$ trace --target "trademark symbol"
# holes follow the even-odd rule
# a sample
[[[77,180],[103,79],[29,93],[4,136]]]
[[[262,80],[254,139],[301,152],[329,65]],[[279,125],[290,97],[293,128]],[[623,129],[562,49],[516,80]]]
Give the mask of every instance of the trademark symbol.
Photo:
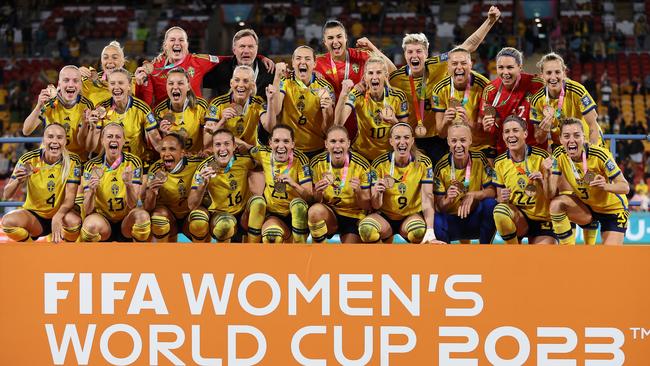
[[[636,327],[633,327],[629,328],[632,333],[632,338],[635,340],[643,340],[648,337],[650,337],[650,328]]]

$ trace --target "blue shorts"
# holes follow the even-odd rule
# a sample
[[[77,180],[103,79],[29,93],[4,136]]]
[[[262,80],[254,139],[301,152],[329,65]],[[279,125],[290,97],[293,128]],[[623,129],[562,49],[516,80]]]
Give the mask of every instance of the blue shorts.
[[[492,243],[496,232],[496,228],[493,216],[493,210],[497,203],[494,198],[488,198],[479,202],[476,208],[466,218],[462,219],[456,215],[436,212],[434,218],[434,227],[436,238],[447,243],[457,240],[462,240],[479,239],[481,244],[485,244]]]
[[[549,236],[555,238],[557,241],[557,236],[553,230],[552,221],[543,221],[530,219],[523,211],[521,211],[527,222],[528,227],[528,231],[525,236],[529,238],[529,240],[534,237],[541,236]],[[518,238],[521,239],[522,237]]]

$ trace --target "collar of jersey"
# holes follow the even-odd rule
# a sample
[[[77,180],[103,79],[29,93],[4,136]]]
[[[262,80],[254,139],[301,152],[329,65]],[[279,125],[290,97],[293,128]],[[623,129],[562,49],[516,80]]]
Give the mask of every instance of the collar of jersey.
[[[329,152],[327,152],[326,159],[326,160],[329,164],[331,161],[331,157]],[[352,154],[350,150],[348,150],[348,156],[350,162],[352,159]]]
[[[124,113],[126,113],[131,107],[133,103],[133,97],[131,96],[127,97],[129,98],[127,104],[126,108]],[[114,105],[113,97],[111,97],[111,105]]]
[[[527,156],[530,156],[532,152],[532,145],[527,145]],[[512,160],[509,149],[507,151],[506,149],[507,157]],[[520,160],[519,162],[521,162]]]
[[[228,93],[229,99],[232,104],[234,101],[232,95],[233,93],[231,89]],[[252,94],[249,97],[249,103],[252,102],[255,96],[256,95]]]
[[[389,162],[393,159],[394,151],[390,151],[388,156]],[[409,165],[412,162],[414,162],[414,158],[413,154],[409,154]],[[407,165],[408,167],[408,164]],[[396,166],[397,168],[397,165]]]
[[[64,100],[63,102],[63,98],[59,95],[58,94],[56,98],[59,100],[61,106],[62,106],[66,109],[72,108],[77,105],[80,101],[82,96],[80,91],[77,97],[75,102],[69,107],[66,106]]]
[[[312,83],[316,80],[316,76],[315,72],[312,71],[312,77],[311,75],[310,85],[306,86],[309,87],[310,87]],[[294,74],[292,78],[293,78],[294,82],[297,82],[299,80],[295,73]]]

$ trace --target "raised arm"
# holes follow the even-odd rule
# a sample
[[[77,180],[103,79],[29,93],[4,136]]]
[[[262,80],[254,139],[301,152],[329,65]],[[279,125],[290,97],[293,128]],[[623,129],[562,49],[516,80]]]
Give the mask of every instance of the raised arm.
[[[484,40],[487,34],[498,20],[501,14],[500,10],[495,6],[491,6],[488,12],[488,17],[477,30],[468,37],[460,46],[470,52],[474,52]]]

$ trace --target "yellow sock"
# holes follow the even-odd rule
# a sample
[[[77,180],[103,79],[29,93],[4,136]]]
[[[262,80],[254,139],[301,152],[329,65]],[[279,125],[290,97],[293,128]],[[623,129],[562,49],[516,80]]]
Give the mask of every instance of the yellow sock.
[[[500,203],[495,206],[493,213],[496,228],[502,238],[506,244],[518,244],[519,242],[517,236],[517,229],[513,219],[514,218],[514,214],[509,206],[505,204]]]
[[[99,242],[101,239],[101,235],[98,233],[93,233],[89,232],[86,228],[82,227],[80,237],[82,242]]]
[[[25,229],[21,227],[2,226],[2,228],[5,233],[9,239],[15,241],[19,242],[23,242],[28,241],[29,238],[30,240],[29,232]]]
[[[407,236],[407,240],[411,243],[420,243],[424,237],[426,230],[426,223],[421,219],[416,219],[409,222],[406,226]]]
[[[75,198],[74,202],[78,209],[79,213],[79,214],[82,219],[85,218],[84,198],[83,193],[75,196]]]
[[[82,224],[78,224],[78,225],[71,227],[63,227],[63,237],[65,241],[70,242],[76,242],[80,235],[81,225]]]
[[[230,242],[231,238],[235,235],[237,224],[237,220],[233,215],[227,214],[221,214],[215,219],[215,224],[213,230],[213,234],[217,241],[218,242]]]
[[[156,239],[157,242],[168,242],[168,239],[171,228],[169,219],[167,217],[155,215],[151,217],[151,230],[153,235]]]
[[[266,215],[266,202],[264,198],[260,196],[253,196],[249,201],[248,237],[246,242],[253,243],[257,243],[261,242],[262,226],[264,222]]]
[[[553,230],[558,238],[561,245],[575,245],[575,236],[569,220],[566,213],[559,213],[557,214],[551,214],[551,218],[553,226]]]
[[[140,223],[135,223],[132,227],[132,231],[131,235],[134,240],[140,242],[144,242],[148,241],[151,234],[151,223],[148,219],[146,222]]]
[[[262,243],[282,243],[284,238],[284,230],[279,226],[275,225],[271,225],[262,230]]]
[[[303,199],[297,198],[290,201],[290,211],[292,227],[292,234],[294,243],[306,243],[309,234],[308,221],[308,205]]]
[[[358,230],[362,241],[365,243],[374,243],[378,242],[381,238],[380,237],[380,231],[381,227],[379,223],[375,220],[371,218],[365,218],[360,221]]]
[[[201,210],[195,210],[190,212],[189,217],[189,231],[191,238],[193,242],[205,242],[209,234],[209,218],[207,213]]]
[[[597,222],[594,226],[594,224],[590,224],[588,227],[584,227],[583,230],[584,241],[585,245],[596,245],[596,241],[598,232],[598,225]]]
[[[308,222],[309,229],[313,240],[313,242],[317,243],[325,241],[327,234],[328,230],[327,225],[325,220],[321,220],[316,222]]]

